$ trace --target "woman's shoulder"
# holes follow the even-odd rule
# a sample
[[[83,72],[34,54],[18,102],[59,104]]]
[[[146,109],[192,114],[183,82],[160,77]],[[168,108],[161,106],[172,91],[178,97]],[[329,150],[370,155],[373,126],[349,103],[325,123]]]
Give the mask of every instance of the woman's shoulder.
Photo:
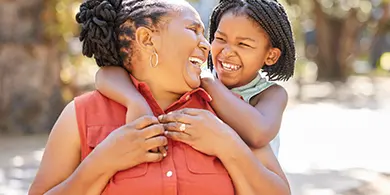
[[[90,101],[95,99],[102,98],[103,95],[99,92],[96,90],[92,91],[86,92],[80,95],[75,97],[74,100],[76,104],[79,103],[86,103],[90,102]]]
[[[122,107],[120,104],[112,100],[105,96],[97,90],[92,91],[88,92],[87,92],[74,98],[75,105],[77,110],[82,109],[94,109],[92,110],[100,109],[104,107],[105,108],[108,106],[118,106]]]
[[[109,125],[111,120],[111,122],[122,123],[122,117],[125,118],[126,108],[120,104],[112,100],[105,96],[101,93],[96,90],[81,95],[74,98],[75,111],[79,125],[84,126],[94,125],[99,124],[105,124],[106,121]]]

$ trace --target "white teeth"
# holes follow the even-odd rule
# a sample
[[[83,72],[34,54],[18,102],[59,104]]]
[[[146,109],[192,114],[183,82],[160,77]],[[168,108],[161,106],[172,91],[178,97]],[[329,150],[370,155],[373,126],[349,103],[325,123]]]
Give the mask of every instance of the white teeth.
[[[234,71],[235,71],[241,68],[241,66],[235,65],[224,63],[222,63],[222,67],[227,70]]]
[[[198,58],[194,57],[190,57],[189,60],[190,62],[196,65],[200,65],[199,66],[203,64],[204,62],[204,61]]]

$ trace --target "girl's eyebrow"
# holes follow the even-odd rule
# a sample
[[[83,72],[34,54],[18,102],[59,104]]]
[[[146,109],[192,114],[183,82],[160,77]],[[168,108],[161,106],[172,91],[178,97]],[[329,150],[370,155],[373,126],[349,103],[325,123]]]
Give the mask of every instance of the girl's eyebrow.
[[[219,30],[215,31],[220,34],[221,34],[221,35],[226,37],[226,34]]]
[[[257,42],[253,39],[248,37],[236,37],[236,39],[241,40],[241,41],[246,40],[254,42]],[[219,30],[215,31],[217,32],[223,36],[227,37],[225,36],[228,36],[223,32]]]
[[[236,39],[241,40],[246,40],[254,42],[257,42],[253,39],[248,37],[236,37]]]

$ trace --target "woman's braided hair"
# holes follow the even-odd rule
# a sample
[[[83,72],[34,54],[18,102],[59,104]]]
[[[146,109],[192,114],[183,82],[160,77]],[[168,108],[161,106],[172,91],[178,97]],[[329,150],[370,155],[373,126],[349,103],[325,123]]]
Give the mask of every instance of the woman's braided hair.
[[[287,80],[293,76],[296,57],[295,48],[291,26],[287,15],[282,5],[276,0],[220,0],[219,4],[214,9],[211,16],[210,21],[209,37],[211,43],[214,39],[216,30],[223,15],[229,12],[231,12],[236,15],[245,15],[247,16],[261,26],[266,32],[269,35],[272,46],[280,49],[282,53],[277,63],[272,66],[263,66],[263,71],[266,72],[270,80]],[[213,68],[211,57],[209,57],[208,63],[209,69]]]
[[[83,47],[82,54],[88,57],[94,57],[98,66],[125,66],[131,64],[131,57],[134,53],[133,43],[135,39],[135,32],[137,28],[142,26],[147,27],[153,30],[161,22],[161,18],[168,14],[170,6],[166,1],[162,0],[87,0],[80,5],[80,10],[76,16],[76,20],[81,26],[81,30],[80,39],[83,43]]]

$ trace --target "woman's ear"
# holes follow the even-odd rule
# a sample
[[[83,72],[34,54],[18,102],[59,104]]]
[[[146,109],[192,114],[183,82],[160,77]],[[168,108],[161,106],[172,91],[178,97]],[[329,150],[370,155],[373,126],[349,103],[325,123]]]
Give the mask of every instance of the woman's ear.
[[[160,45],[160,41],[161,37],[159,33],[151,30],[151,29],[144,27],[138,27],[135,34],[135,38],[141,49],[145,50],[149,52],[153,52],[158,51],[161,44]]]
[[[140,27],[136,29],[135,35],[135,39],[141,50],[142,49],[148,51],[153,51],[154,49],[154,45],[152,40],[154,35],[153,31],[151,29],[144,27]]]
[[[270,66],[274,65],[279,59],[281,55],[281,50],[278,48],[271,48],[269,51],[265,61],[265,65]]]

